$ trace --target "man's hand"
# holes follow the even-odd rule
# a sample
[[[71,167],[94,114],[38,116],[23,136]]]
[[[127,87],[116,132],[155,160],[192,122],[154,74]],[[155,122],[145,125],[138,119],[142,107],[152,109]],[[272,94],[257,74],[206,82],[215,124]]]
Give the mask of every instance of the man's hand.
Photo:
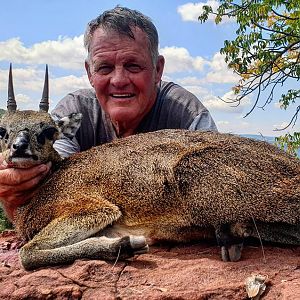
[[[17,208],[25,203],[30,200],[36,191],[38,183],[43,179],[50,170],[51,164],[44,164],[32,167],[33,168],[24,169],[8,168],[2,164],[3,159],[0,153],[0,199],[7,216],[12,221],[14,213]]]

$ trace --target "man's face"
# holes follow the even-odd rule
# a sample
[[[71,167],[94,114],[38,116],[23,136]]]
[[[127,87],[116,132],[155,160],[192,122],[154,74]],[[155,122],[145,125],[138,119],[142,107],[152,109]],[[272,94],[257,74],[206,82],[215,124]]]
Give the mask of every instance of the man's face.
[[[119,34],[113,31],[106,31],[99,27],[94,33],[91,42],[89,51],[90,55],[89,65],[85,64],[91,85],[95,88],[96,94],[101,106],[110,117],[118,131],[136,128],[144,116],[149,112],[155,101],[157,92],[157,84],[160,80],[162,75],[164,63],[164,58],[160,55],[155,67],[152,61],[148,45],[148,40],[146,34],[138,28],[133,29],[135,39]]]

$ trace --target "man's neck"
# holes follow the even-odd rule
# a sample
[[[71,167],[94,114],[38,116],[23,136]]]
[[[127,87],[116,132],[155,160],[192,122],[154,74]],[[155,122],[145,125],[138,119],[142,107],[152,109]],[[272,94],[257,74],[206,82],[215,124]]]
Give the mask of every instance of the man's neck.
[[[130,125],[124,122],[124,123],[113,121],[112,122],[112,123],[114,127],[116,134],[116,135],[118,138],[125,137],[132,135],[136,133],[136,130],[138,126],[138,124],[130,124]]]

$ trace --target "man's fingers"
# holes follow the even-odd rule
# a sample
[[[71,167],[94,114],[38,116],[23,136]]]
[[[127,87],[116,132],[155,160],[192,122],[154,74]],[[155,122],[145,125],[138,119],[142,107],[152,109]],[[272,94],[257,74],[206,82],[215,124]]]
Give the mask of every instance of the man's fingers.
[[[6,169],[7,168],[3,163],[3,157],[1,152],[0,155],[0,170]]]
[[[36,188],[38,184],[46,175],[47,174],[43,173],[27,181],[21,183],[17,185],[9,186],[11,185],[3,185],[1,186],[0,195],[1,197],[5,197],[7,196],[21,193],[21,194],[32,189]]]
[[[22,183],[26,183],[28,181],[49,171],[49,166],[45,165],[40,165],[38,166],[26,169],[22,169],[8,168],[4,170],[1,170],[0,177],[0,186],[11,186],[22,185]]]
[[[3,170],[7,169],[7,166],[4,165],[0,163],[0,171]]]

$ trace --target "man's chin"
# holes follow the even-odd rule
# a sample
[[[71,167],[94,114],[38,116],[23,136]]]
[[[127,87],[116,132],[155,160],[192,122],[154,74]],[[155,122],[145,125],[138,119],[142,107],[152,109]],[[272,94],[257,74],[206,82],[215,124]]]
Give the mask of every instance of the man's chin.
[[[140,120],[140,112],[135,109],[130,109],[130,107],[115,107],[115,108],[108,111],[108,114],[110,118],[113,122],[115,124],[117,123],[121,125],[122,124],[126,125],[125,126],[130,128],[131,124],[134,124]]]

